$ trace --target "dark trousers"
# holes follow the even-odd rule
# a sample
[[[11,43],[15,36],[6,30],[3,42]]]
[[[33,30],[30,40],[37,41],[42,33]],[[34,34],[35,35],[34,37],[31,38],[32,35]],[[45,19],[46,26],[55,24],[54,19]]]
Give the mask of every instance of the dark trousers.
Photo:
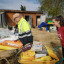
[[[30,37],[19,38],[19,39],[23,44],[23,46],[27,44],[28,43],[33,43],[33,36],[28,36]]]
[[[64,59],[64,48],[62,46],[62,51],[63,57]]]

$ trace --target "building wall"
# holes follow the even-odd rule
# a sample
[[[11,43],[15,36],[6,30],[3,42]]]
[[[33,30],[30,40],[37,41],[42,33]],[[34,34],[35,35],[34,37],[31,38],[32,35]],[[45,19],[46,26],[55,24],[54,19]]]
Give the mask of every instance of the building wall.
[[[16,14],[14,13],[8,13],[7,11],[6,16],[6,21],[8,25],[14,26],[15,24],[13,21],[13,14]],[[32,26],[36,26],[36,16],[41,16],[43,14],[31,14],[25,13],[27,14],[24,13],[20,13],[23,14],[24,18],[26,14],[27,15],[31,15],[32,17]]]
[[[13,21],[13,14],[15,13],[6,13],[6,19],[7,25],[9,25],[14,26],[15,24]]]

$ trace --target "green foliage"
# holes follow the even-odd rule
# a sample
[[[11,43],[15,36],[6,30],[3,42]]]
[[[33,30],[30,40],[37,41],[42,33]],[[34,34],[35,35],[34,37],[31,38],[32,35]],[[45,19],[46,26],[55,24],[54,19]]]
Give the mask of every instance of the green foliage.
[[[41,6],[39,7],[39,11],[43,11],[42,10],[48,13],[49,17],[51,15],[52,16],[56,16],[62,14],[64,5],[64,0],[38,0]]]
[[[26,7],[22,5],[21,5],[20,9],[22,10],[20,11],[26,11]]]

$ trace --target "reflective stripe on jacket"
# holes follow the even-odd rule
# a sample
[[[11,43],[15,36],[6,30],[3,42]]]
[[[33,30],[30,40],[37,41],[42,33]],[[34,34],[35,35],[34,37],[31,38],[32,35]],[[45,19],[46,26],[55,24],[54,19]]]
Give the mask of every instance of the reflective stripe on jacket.
[[[30,28],[30,26],[28,22],[23,18],[21,18],[21,19],[18,23],[19,34],[19,38],[23,38],[27,36],[27,37],[32,35]]]

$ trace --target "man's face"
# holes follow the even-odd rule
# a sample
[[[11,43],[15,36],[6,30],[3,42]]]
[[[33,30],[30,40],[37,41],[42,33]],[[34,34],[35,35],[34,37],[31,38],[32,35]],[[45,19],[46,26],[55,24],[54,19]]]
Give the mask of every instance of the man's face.
[[[21,18],[20,17],[16,17],[15,20],[15,24],[19,24],[17,23],[19,22]]]

